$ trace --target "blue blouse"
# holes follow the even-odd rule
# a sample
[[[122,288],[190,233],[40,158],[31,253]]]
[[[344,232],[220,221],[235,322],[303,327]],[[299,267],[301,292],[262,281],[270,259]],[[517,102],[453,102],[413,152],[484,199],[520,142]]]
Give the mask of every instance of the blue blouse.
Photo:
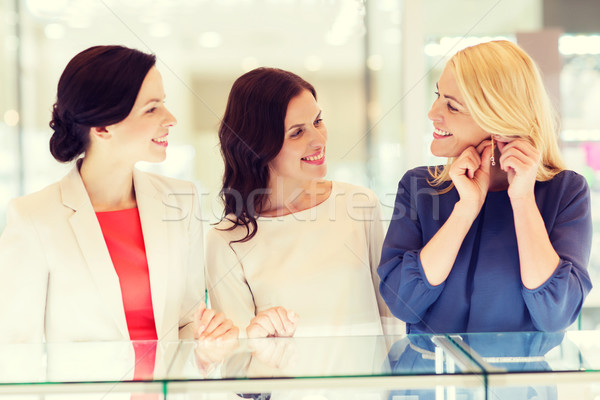
[[[399,184],[394,213],[384,243],[378,272],[381,278],[380,292],[393,314],[406,323],[408,333],[430,332],[547,331],[558,331],[566,328],[575,321],[585,298],[592,286],[587,270],[591,248],[592,230],[590,195],[585,178],[572,171],[563,171],[549,181],[536,183],[534,188],[536,201],[553,246],[560,258],[559,264],[550,278],[538,288],[531,290],[524,287],[521,281],[518,251],[512,208],[507,191],[489,192],[479,214],[465,238],[449,275],[443,283],[433,286],[427,281],[420,260],[420,251],[446,221],[459,197],[456,187],[441,195],[426,182],[430,177],[426,166],[407,171]]]

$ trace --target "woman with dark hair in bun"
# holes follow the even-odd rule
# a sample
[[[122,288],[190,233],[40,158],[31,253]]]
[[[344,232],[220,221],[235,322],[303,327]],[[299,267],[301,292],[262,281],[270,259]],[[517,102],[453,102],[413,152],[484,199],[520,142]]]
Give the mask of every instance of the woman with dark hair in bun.
[[[50,152],[61,163],[75,160],[73,169],[61,180],[38,192],[10,201],[6,228],[0,239],[0,342],[53,342],[127,340],[175,340],[179,338],[222,339],[237,338],[238,331],[224,315],[206,308],[201,223],[199,216],[199,199],[192,183],[138,171],[134,166],[139,161],[159,162],[165,160],[169,131],[177,121],[164,105],[165,96],[161,75],[155,66],[155,56],[120,46],[95,46],[81,52],[68,63],[58,83],[57,100],[53,107],[50,125],[54,132],[50,140]]]

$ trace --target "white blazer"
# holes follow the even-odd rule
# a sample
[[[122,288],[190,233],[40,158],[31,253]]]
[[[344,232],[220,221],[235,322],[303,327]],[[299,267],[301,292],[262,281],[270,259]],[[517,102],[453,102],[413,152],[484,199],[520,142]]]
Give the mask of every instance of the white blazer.
[[[98,221],[76,165],[63,179],[38,192],[11,201],[8,208],[7,226],[0,239],[0,342],[40,342],[44,339],[49,342],[129,340],[129,336],[118,277],[113,265]],[[191,324],[193,312],[204,299],[205,293],[202,226],[199,210],[199,199],[195,186],[191,183],[134,170],[134,185],[148,261],[152,301],[158,338],[170,340],[192,337]]]

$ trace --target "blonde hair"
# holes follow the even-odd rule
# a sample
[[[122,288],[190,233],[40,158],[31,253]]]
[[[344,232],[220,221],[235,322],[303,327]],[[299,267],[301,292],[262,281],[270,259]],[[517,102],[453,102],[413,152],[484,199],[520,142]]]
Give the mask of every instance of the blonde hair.
[[[447,65],[453,73],[466,107],[476,123],[485,131],[496,136],[513,139],[517,137],[528,140],[541,154],[542,159],[535,178],[539,181],[548,181],[565,168],[559,149],[557,137],[558,119],[545,88],[538,68],[529,55],[517,45],[508,41],[501,40],[482,43],[459,51],[448,61]],[[433,179],[430,183],[434,187],[450,180],[449,169],[454,159],[450,158],[446,166],[429,171]],[[451,189],[451,185],[442,191],[445,192]]]

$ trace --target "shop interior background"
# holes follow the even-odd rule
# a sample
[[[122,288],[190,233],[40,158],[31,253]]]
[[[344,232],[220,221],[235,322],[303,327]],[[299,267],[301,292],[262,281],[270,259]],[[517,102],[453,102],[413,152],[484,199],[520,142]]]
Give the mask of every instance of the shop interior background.
[[[237,76],[258,66],[278,67],[296,72],[315,86],[329,132],[328,153],[329,179],[352,182],[372,188],[379,195],[386,217],[391,214],[398,181],[406,170],[419,165],[443,163],[428,152],[433,130],[426,114],[434,98],[435,84],[448,57],[461,48],[481,41],[502,38],[519,42],[537,59],[562,118],[560,141],[568,167],[585,175],[592,190],[595,242],[589,269],[596,287],[589,296],[580,320],[573,328],[600,329],[600,18],[600,1],[591,0],[368,0],[0,0],[0,231],[6,224],[6,206],[11,198],[38,190],[62,177],[72,166],[57,163],[48,151],[50,109],[55,100],[57,81],[68,60],[81,50],[97,44],[120,44],[155,53],[164,80],[168,106],[180,123],[170,133],[167,161],[158,165],[142,164],[139,168],[194,181],[202,194],[203,212],[207,227],[223,215],[218,196],[223,164],[218,149],[217,130],[230,87]]]

